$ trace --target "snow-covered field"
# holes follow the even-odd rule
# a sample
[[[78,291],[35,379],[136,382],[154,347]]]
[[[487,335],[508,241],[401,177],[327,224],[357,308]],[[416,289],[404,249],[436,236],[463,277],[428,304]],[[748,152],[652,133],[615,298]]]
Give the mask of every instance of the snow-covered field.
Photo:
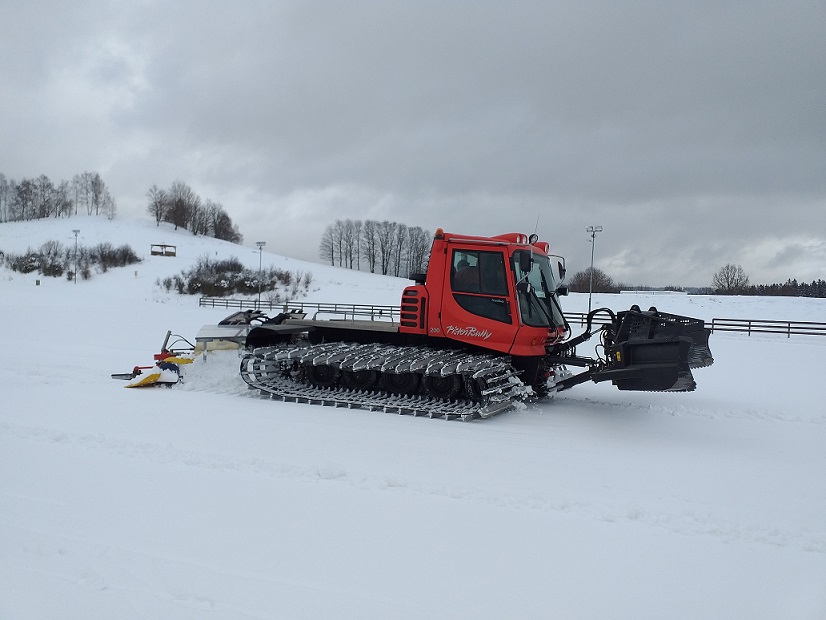
[[[825,618],[826,614],[826,404],[823,376],[826,337],[715,334],[710,341],[716,364],[695,372],[699,390],[689,394],[621,393],[609,385],[583,385],[546,402],[485,421],[466,423],[274,402],[252,396],[238,376],[236,354],[212,354],[187,369],[186,383],[173,389],[128,390],[108,375],[150,362],[168,330],[193,338],[199,328],[230,313],[157,289],[155,279],[175,274],[201,256],[236,257],[255,269],[259,252],[154,226],[154,221],[81,219],[0,225],[0,250],[20,252],[52,238],[73,246],[72,228],[81,228],[81,244],[130,243],[145,262],[77,283],[0,271],[0,619],[43,618]],[[704,318],[826,320],[825,300],[628,295],[598,295],[593,302],[621,310],[633,303]],[[263,264],[314,273],[309,300],[395,304],[406,282],[286,259],[264,252]],[[176,243],[178,258],[149,257],[149,243]],[[588,296],[574,295],[564,300],[568,311],[584,311]]]

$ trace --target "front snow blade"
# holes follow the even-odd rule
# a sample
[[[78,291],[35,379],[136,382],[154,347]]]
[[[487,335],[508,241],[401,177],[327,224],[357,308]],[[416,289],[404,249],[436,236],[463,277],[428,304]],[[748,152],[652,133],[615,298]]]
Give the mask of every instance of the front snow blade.
[[[594,381],[612,380],[619,390],[636,391],[657,391],[680,392],[692,391],[697,387],[688,364],[688,354],[691,348],[691,341],[688,337],[674,338],[622,343],[609,349],[610,363],[604,370],[596,372],[593,377]]]
[[[663,313],[652,307],[646,313],[633,308],[630,312],[636,315],[629,322],[629,339],[633,340],[636,337],[646,333],[651,333],[654,338],[670,336],[686,337],[691,340],[691,346],[687,355],[687,362],[690,368],[700,368],[712,365],[714,360],[708,344],[710,333],[702,320],[680,315]],[[637,326],[638,332],[633,331],[633,326]],[[622,315],[628,313],[619,313],[618,318]]]
[[[696,386],[690,369],[710,366],[714,361],[708,344],[709,332],[702,320],[689,317],[658,312],[655,307],[643,312],[635,305],[630,310],[617,313],[613,334],[613,342],[607,348],[607,366],[594,374],[593,381],[611,380],[621,390],[652,391],[693,391]]]

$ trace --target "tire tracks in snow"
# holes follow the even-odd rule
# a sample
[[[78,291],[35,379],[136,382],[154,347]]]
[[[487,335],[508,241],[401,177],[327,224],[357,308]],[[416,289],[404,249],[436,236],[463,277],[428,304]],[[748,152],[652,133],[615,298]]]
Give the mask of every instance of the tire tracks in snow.
[[[712,512],[687,509],[671,512],[630,504],[620,504],[594,500],[551,498],[549,494],[527,490],[523,493],[494,491],[463,484],[442,484],[406,479],[399,475],[387,476],[351,471],[339,464],[298,465],[254,457],[199,452],[148,442],[139,442],[96,434],[80,434],[39,427],[17,425],[1,422],[0,435],[17,440],[56,444],[120,458],[136,459],[157,464],[173,464],[220,473],[261,476],[307,483],[344,484],[361,491],[372,492],[405,492],[451,500],[470,501],[500,509],[534,511],[546,513],[581,515],[609,524],[638,524],[667,531],[678,535],[711,537],[725,543],[752,543],[781,547],[790,547],[806,552],[826,554],[826,531],[817,531],[804,527],[792,528],[727,520],[716,516]]]

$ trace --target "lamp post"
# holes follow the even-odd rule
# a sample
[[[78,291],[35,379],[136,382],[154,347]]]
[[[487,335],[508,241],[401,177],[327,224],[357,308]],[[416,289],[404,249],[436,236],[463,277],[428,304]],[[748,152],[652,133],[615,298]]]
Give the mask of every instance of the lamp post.
[[[75,238],[74,263],[74,282],[76,285],[77,281],[78,259],[78,237],[80,230],[78,229],[73,229],[73,231]]]
[[[260,310],[261,287],[262,279],[262,249],[267,243],[263,241],[257,241],[256,244],[259,250],[259,267],[258,290],[258,302],[257,309]]]
[[[603,226],[587,226],[586,232],[590,233],[592,246],[591,257],[590,277],[589,286],[589,291],[588,312],[590,315],[592,302],[593,276],[593,271],[595,240],[596,234],[603,231]]]

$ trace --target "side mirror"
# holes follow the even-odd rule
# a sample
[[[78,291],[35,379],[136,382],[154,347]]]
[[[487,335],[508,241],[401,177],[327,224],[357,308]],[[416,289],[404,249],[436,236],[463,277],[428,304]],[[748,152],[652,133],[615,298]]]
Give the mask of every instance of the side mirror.
[[[564,280],[566,273],[566,268],[562,261],[558,261],[558,268],[559,276],[560,280]]]
[[[559,296],[567,296],[569,293],[569,287],[567,286],[558,286],[556,290],[556,294]]]
[[[533,263],[532,255],[527,252],[521,252],[519,256],[519,265],[520,269],[523,273],[527,273],[531,271]]]
[[[522,280],[516,284],[516,290],[521,293],[530,294],[533,289],[532,285],[526,280]]]

